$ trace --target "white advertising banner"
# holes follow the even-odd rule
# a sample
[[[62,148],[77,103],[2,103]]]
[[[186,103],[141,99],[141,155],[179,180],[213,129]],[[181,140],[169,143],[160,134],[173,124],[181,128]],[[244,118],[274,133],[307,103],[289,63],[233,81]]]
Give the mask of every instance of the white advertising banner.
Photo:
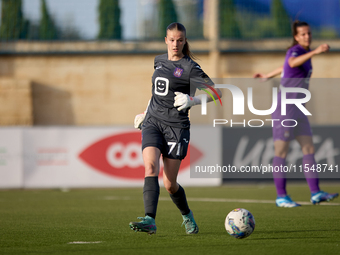
[[[23,185],[23,166],[22,143],[22,129],[18,128],[0,128],[0,188],[21,188]]]
[[[96,127],[92,128],[88,127],[84,128],[74,127],[36,127],[32,128],[24,128],[22,141],[24,162],[23,163],[23,188],[65,188],[108,187],[142,187],[144,180],[144,168],[141,150],[141,132],[134,129],[123,127]],[[204,179],[194,178],[190,178],[190,160],[198,162],[207,157],[216,157],[216,151],[221,151],[218,149],[214,152],[205,150],[204,144],[193,141],[191,141],[190,149],[192,153],[188,153],[188,155],[182,162],[178,177],[178,182],[184,186],[221,185],[221,178],[210,178]],[[220,140],[219,133],[215,133],[215,139]],[[162,167],[161,165],[160,183],[162,186]],[[192,130],[192,132],[202,132],[202,136],[204,131]]]

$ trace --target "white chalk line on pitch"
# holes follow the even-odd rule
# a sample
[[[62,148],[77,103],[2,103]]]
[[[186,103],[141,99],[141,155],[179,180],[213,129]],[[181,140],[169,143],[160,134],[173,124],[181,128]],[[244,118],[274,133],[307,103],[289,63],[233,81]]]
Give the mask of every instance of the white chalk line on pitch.
[[[235,199],[215,198],[187,198],[188,201],[203,202],[228,202],[247,203],[251,203],[270,204],[275,204],[275,200],[263,200],[243,199]],[[103,198],[105,199],[103,200],[136,200],[135,198],[124,196],[121,197],[117,196],[108,196]],[[323,202],[325,203],[321,203],[318,205],[336,206],[340,206],[340,203]],[[310,202],[302,201],[296,201],[296,203],[303,205],[314,205]],[[160,197],[159,200],[164,201],[171,201],[171,199],[170,198]]]
[[[95,244],[102,243],[102,241],[74,241],[72,242],[67,243],[69,244]]]

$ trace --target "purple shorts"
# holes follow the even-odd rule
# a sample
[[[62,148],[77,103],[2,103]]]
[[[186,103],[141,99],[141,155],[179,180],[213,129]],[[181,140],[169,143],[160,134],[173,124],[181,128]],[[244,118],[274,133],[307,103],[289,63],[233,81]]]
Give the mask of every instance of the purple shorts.
[[[287,110],[286,115],[281,115],[281,110],[279,106],[272,115],[272,119],[279,119],[279,121],[274,121],[273,128],[272,127],[273,133],[273,140],[275,141],[277,140],[290,141],[294,139],[298,136],[312,136],[312,133],[309,121],[306,115],[299,109],[294,105],[287,105]]]

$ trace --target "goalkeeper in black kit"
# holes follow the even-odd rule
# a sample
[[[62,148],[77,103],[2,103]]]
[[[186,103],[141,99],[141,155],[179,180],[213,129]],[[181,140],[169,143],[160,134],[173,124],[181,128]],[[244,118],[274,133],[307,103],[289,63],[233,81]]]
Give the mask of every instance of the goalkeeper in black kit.
[[[152,78],[152,95],[145,113],[135,116],[135,128],[142,129],[142,152],[145,169],[145,175],[143,191],[143,196],[145,213],[145,217],[137,217],[141,221],[129,223],[130,228],[135,231],[147,232],[149,234],[155,234],[157,229],[155,221],[160,189],[158,179],[160,168],[159,160],[162,154],[162,157],[164,166],[163,181],[165,188],[169,193],[172,200],[179,210],[183,218],[183,223],[187,234],[197,234],[199,230],[194,218],[193,214],[188,205],[184,189],[177,182],[177,177],[181,162],[185,157],[187,153],[190,137],[190,123],[188,113],[191,106],[201,104],[201,100],[200,96],[194,96],[197,89],[201,89],[214,97],[207,96],[207,102],[219,99],[222,95],[220,89],[214,89],[214,84],[197,63],[191,59],[193,58],[186,37],[186,29],[181,23],[172,23],[167,27],[165,41],[167,48],[167,53],[155,57],[154,66],[154,72]]]

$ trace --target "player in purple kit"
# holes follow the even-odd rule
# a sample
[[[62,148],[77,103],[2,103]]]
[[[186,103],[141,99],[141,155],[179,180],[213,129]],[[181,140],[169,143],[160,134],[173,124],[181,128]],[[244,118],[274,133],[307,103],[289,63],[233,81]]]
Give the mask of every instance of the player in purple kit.
[[[295,104],[288,104],[286,107],[286,116],[281,116],[281,90],[278,95],[278,106],[271,118],[280,120],[287,119],[294,119],[298,124],[294,127],[284,127],[280,125],[281,121],[276,121],[273,127],[273,136],[275,152],[275,156],[273,160],[273,167],[285,166],[290,141],[296,139],[301,147],[303,155],[303,161],[304,173],[311,192],[311,201],[314,205],[324,201],[329,201],[338,196],[338,193],[330,194],[320,190],[317,172],[313,171],[308,171],[316,164],[314,156],[315,149],[312,140],[312,131],[307,117]],[[286,87],[298,87],[308,89],[312,70],[311,58],[315,55],[325,52],[329,52],[329,44],[322,44],[314,50],[310,50],[310,46],[312,37],[309,25],[305,22],[295,21],[293,24],[293,42],[286,54],[284,65],[267,74],[256,73],[253,77],[265,80],[281,74],[281,86]],[[273,172],[273,177],[277,192],[276,206],[281,207],[296,207],[300,205],[292,200],[287,194],[286,189],[286,176],[284,172]],[[287,98],[303,98],[306,96],[302,93],[287,93]],[[287,120],[286,126],[294,126],[293,120],[290,125]]]

